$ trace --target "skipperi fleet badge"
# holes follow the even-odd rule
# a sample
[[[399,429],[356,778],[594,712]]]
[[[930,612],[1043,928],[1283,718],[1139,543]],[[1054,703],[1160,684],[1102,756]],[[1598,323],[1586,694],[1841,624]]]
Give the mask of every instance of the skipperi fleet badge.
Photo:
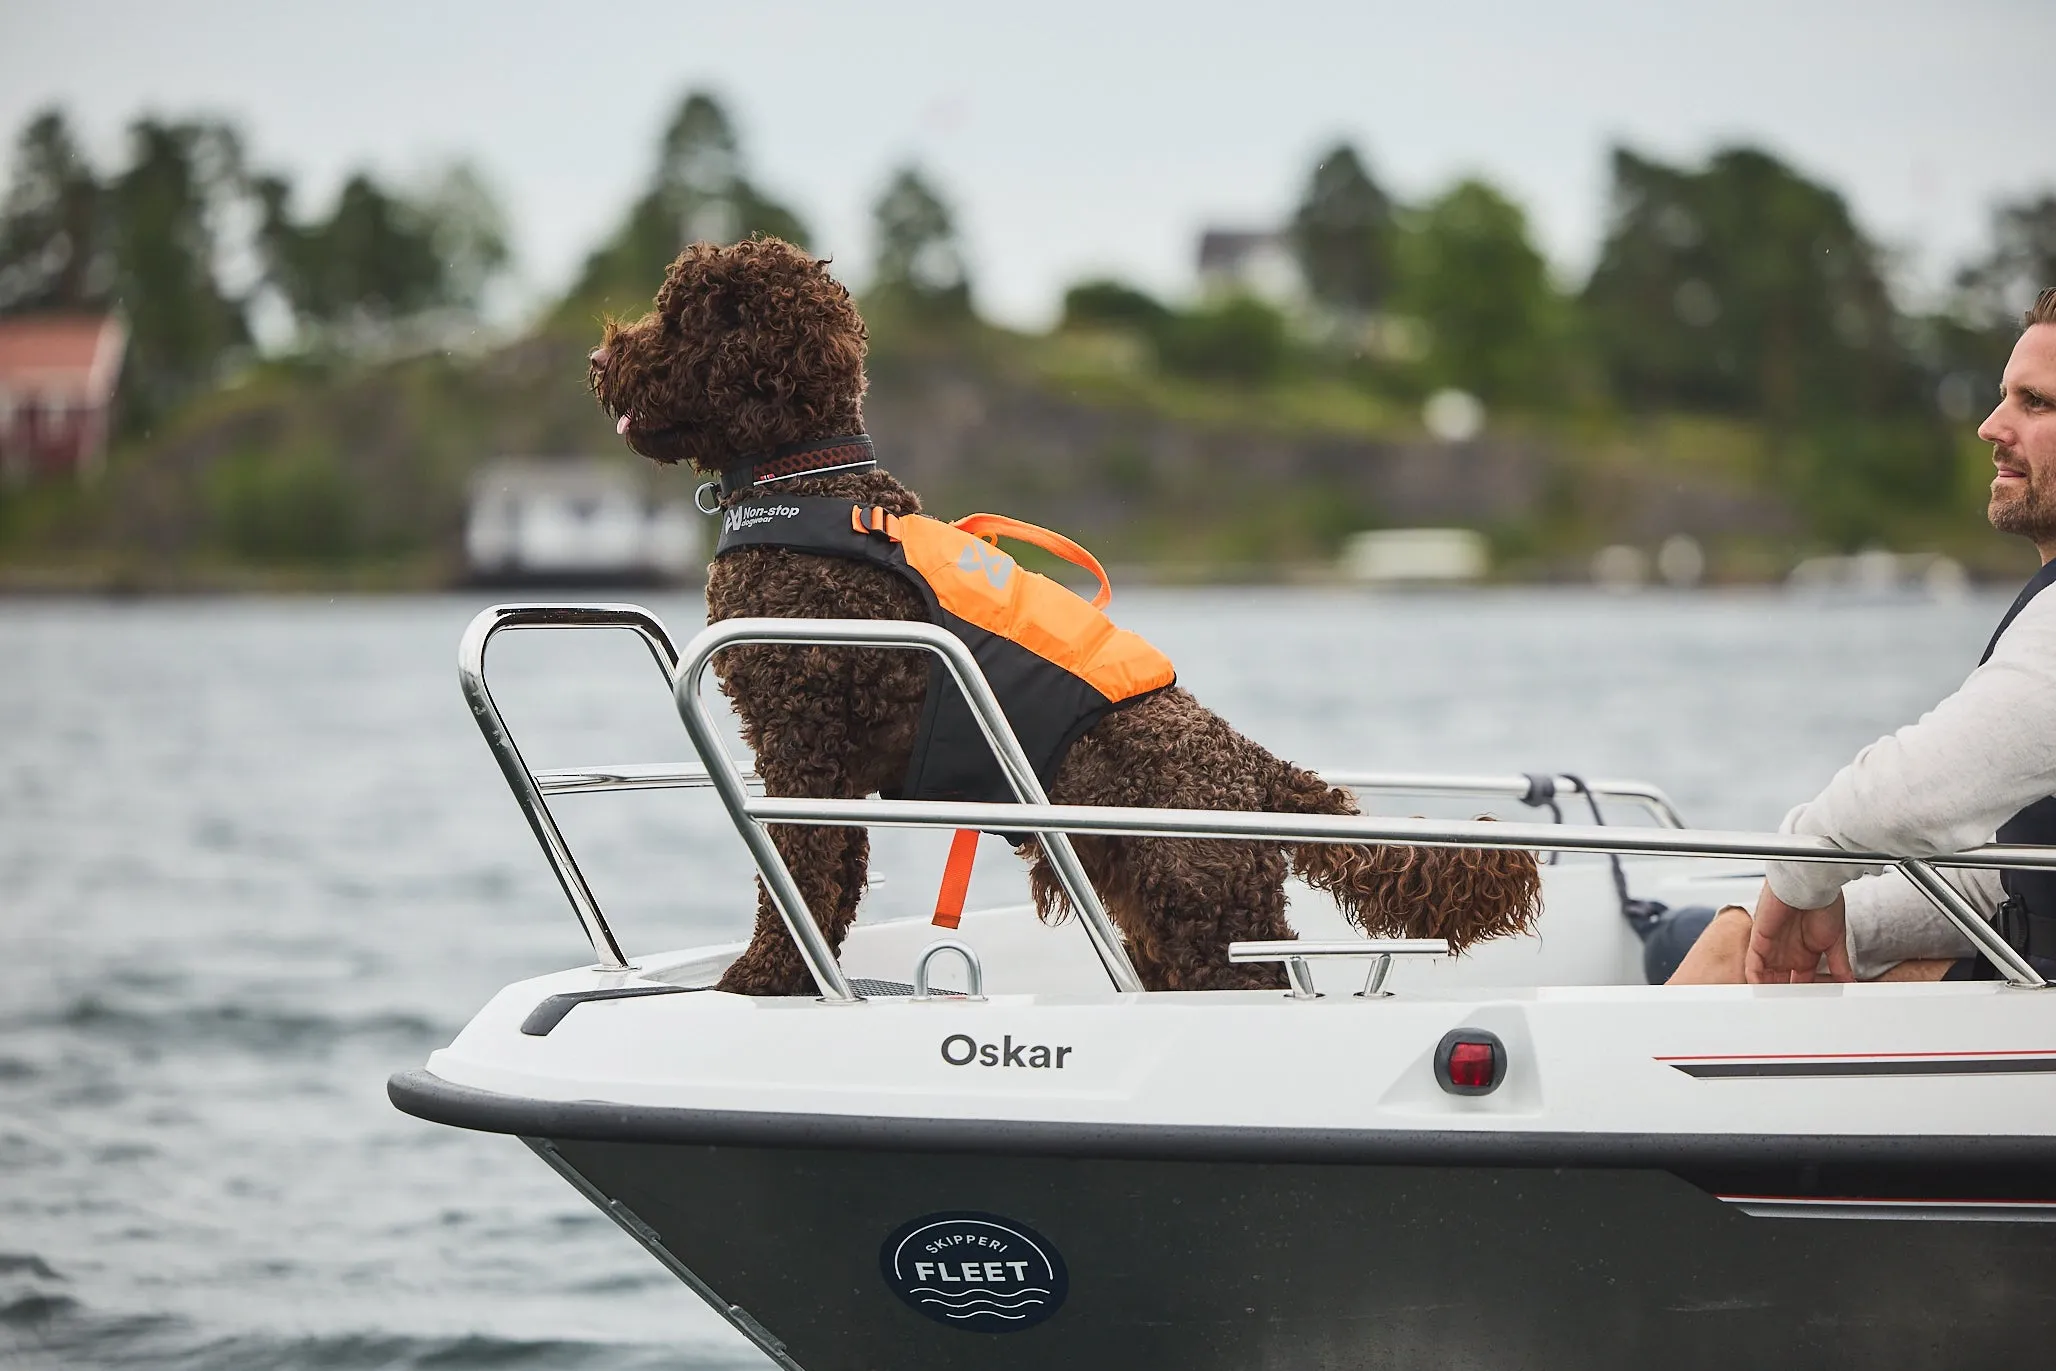
[[[1054,1245],[1027,1225],[989,1213],[966,1211],[930,1214],[909,1222],[887,1239],[880,1251],[880,1270],[886,1282],[910,1308],[942,1325],[989,1333],[1015,1332],[1036,1325],[1056,1313],[1068,1295],[1068,1276],[1064,1261]]]

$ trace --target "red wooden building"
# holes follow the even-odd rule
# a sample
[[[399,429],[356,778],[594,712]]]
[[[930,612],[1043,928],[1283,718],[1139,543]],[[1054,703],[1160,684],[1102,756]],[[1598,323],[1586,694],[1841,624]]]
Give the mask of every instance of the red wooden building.
[[[112,315],[33,315],[0,319],[0,480],[15,484],[40,475],[71,474],[85,480],[97,474],[104,458],[113,402],[127,339],[126,328]]]

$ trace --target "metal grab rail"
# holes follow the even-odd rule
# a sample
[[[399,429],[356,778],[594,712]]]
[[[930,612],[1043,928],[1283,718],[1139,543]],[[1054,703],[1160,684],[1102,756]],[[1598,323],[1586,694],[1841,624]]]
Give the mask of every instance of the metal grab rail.
[[[531,628],[625,629],[639,634],[669,683],[676,674],[680,655],[662,623],[647,610],[628,604],[534,604],[492,606],[473,618],[462,639],[459,656],[460,686],[471,712],[592,946],[603,970],[624,970],[630,968],[546,803],[544,789],[519,752],[485,681],[485,649],[501,630]]]
[[[1526,775],[1440,775],[1433,773],[1411,773],[1316,769],[1310,768],[1325,781],[1360,792],[1456,798],[1504,799],[1521,800],[1528,794],[1534,778]],[[1662,826],[1680,830],[1687,826],[1665,791],[1651,784],[1626,780],[1581,781],[1584,791],[1596,800],[1626,800],[1647,812]],[[1559,773],[1548,778],[1560,782],[1572,779]]]
[[[1361,771],[1308,767],[1328,783],[1363,793],[1485,799],[1521,799],[1532,783],[1527,776],[1473,776]],[[688,763],[626,763],[546,770],[533,773],[539,788],[545,795],[674,788],[705,788],[715,784],[706,767]],[[1642,807],[1663,826],[1680,830],[1687,826],[1664,791],[1647,783],[1619,780],[1586,781],[1590,793],[1601,800],[1624,800]],[[741,771],[746,784],[761,783],[753,770]]]
[[[1042,833],[1278,840],[1329,843],[1464,847],[1826,862],[1897,867],[1979,951],[1998,966],[2013,985],[2039,987],[2046,982],[1954,888],[1941,879],[1933,867],[2056,869],[2056,848],[1994,845],[1922,859],[1836,847],[1820,838],[1752,833],[1465,821],[1403,820],[1361,816],[1297,815],[1255,812],[1046,805],[1004,805],[925,801],[766,799],[745,800],[745,813],[758,822],[830,824],[860,823],[875,827],[999,828]]]
[[[773,904],[827,1001],[846,1004],[857,1001],[756,809],[765,801],[749,798],[741,770],[728,755],[702,699],[701,682],[715,654],[733,646],[803,644],[926,650],[941,658],[963,695],[1021,805],[980,805],[993,813],[1015,815],[1049,807],[1044,791],[976,661],[961,639],[939,626],[910,621],[738,618],[712,624],[693,639],[673,684],[677,709],[696,750],[707,763],[714,787],[756,862]],[[1122,942],[1062,830],[1037,831],[1047,857],[1116,989],[1126,993],[1145,990]],[[850,826],[864,827],[873,806],[897,802],[851,801],[859,810]],[[1010,833],[1034,827],[1007,822],[994,826]]]

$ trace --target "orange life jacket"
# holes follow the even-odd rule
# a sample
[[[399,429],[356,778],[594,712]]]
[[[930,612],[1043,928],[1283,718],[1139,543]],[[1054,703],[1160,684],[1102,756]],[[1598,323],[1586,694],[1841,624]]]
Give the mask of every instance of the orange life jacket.
[[[1101,611],[1112,595],[1106,574],[1089,552],[1061,535],[998,515],[974,514],[950,523],[922,516],[898,516],[846,500],[810,497],[758,497],[726,508],[716,557],[747,547],[774,547],[864,561],[899,572],[921,593],[933,620],[963,640],[981,667],[1037,775],[1047,789],[1070,745],[1109,711],[1174,684],[1172,662],[1137,634],[1117,628]],[[934,660],[920,728],[905,781],[894,798],[1003,802],[1015,799],[967,704],[939,658]],[[1091,571],[1101,585],[1091,603],[1049,578],[1024,570],[994,544],[1002,536],[1030,542]]]

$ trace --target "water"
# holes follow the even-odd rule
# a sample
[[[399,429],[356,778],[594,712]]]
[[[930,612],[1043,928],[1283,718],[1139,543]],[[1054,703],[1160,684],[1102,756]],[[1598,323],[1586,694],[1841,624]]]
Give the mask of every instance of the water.
[[[12,1368],[616,1368],[761,1366],[749,1348],[511,1139],[443,1130],[396,1113],[383,1098],[388,1073],[416,1066],[505,981],[581,962],[585,946],[456,693],[454,647],[479,599],[107,603],[0,601],[0,1364]],[[1546,591],[1407,597],[1256,590],[1122,593],[1117,613],[1173,656],[1187,685],[1259,741],[1308,764],[1451,771],[1573,770],[1657,780],[1700,826],[1769,827],[1869,739],[1915,717],[1961,681],[2006,602],[1998,595],[1951,603],[1806,601],[1771,594],[1632,597]],[[705,792],[569,798],[557,808],[625,945],[645,951],[737,936],[747,927],[747,865],[710,797]],[[551,633],[502,637],[491,662],[503,705],[533,765],[684,758],[687,746],[652,665],[627,635]],[[910,914],[931,898],[946,838],[883,833],[871,914]],[[1004,852],[988,848],[973,900],[1005,899],[1019,888]],[[697,599],[652,602],[681,637],[702,620]]]

